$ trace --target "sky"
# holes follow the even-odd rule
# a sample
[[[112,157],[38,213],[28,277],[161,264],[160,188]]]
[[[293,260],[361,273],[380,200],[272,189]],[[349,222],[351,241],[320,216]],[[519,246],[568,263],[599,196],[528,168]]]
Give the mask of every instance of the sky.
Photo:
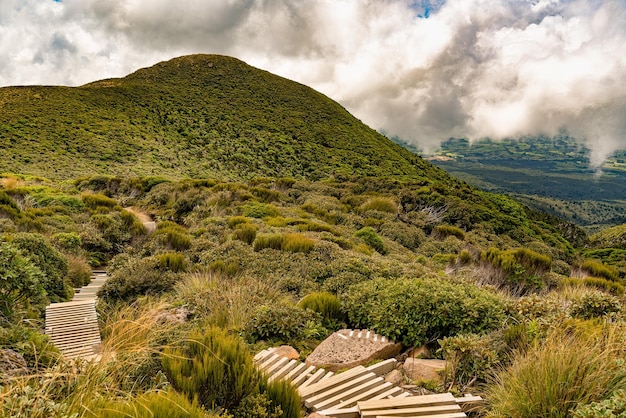
[[[591,148],[591,164],[596,167],[617,150],[626,149],[626,0],[175,0],[0,0],[0,86],[44,84],[76,86],[104,78],[120,77],[163,60],[194,53],[212,53],[234,56],[250,64],[312,87],[334,99],[371,127],[410,142],[427,151],[434,151],[441,142],[451,137],[474,139],[489,137],[495,139],[568,133]]]

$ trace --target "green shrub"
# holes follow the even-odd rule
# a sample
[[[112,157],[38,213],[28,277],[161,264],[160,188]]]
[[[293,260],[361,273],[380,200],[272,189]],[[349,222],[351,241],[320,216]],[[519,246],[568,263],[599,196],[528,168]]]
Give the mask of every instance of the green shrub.
[[[461,392],[465,391],[466,387],[477,382],[485,382],[494,367],[500,364],[502,348],[496,338],[490,335],[465,334],[452,337],[444,337],[439,343],[445,359],[448,363],[445,382],[446,387],[457,386]]]
[[[366,227],[359,230],[355,233],[355,237],[361,238],[366,244],[381,254],[385,255],[387,251],[384,243],[380,237],[372,227]]]
[[[323,232],[328,232],[334,235],[338,235],[338,233],[335,229],[328,225],[317,222],[308,221],[297,225],[298,230],[302,231]]]
[[[257,232],[257,225],[247,223],[243,223],[236,225],[235,229],[233,233],[233,238],[244,242],[250,245],[252,245],[256,238]]]
[[[611,266],[602,263],[596,260],[585,260],[581,266],[581,269],[587,272],[592,276],[597,277],[604,278],[608,280],[617,281],[619,280],[619,273],[617,269]]]
[[[232,229],[241,224],[249,223],[250,221],[247,217],[243,216],[235,216],[228,219],[228,227]]]
[[[171,290],[177,280],[177,274],[161,267],[161,262],[158,257],[149,257],[142,259],[137,259],[131,258],[121,267],[113,272],[110,277],[99,290],[98,295],[106,301],[133,301],[138,297],[144,295],[157,295]]]
[[[341,296],[348,316],[349,322],[357,328],[369,328],[392,339],[402,341],[405,345],[416,346],[441,338],[460,334],[485,332],[500,327],[505,315],[504,303],[496,295],[471,285],[464,285],[441,281],[414,279],[399,279],[393,280],[377,279],[352,286]]]
[[[607,291],[613,294],[620,295],[624,294],[625,288],[621,283],[601,278],[591,277],[587,277],[582,280],[585,286],[598,288],[598,289]]]
[[[153,235],[155,240],[166,248],[176,251],[185,251],[191,247],[191,237],[189,236],[184,228],[172,222],[164,222],[157,225],[157,229]]]
[[[96,210],[100,207],[109,208],[113,208],[118,204],[115,200],[111,198],[101,194],[86,194],[82,196],[83,204],[88,208],[92,210]]]
[[[248,217],[257,218],[261,219],[261,218],[277,216],[280,214],[277,208],[270,204],[266,204],[257,202],[250,202],[243,206],[242,211],[244,216]]]
[[[307,327],[310,321],[319,321],[320,317],[318,313],[309,310],[305,310],[295,305],[287,303],[277,303],[270,305],[262,305],[257,309],[252,317],[245,325],[245,334],[248,341],[253,342],[261,340],[275,340],[285,342],[296,340],[303,338]]]
[[[44,368],[49,367],[55,364],[61,359],[61,355],[57,348],[50,342],[49,337],[38,330],[30,327],[24,323],[21,323],[16,325],[0,327],[0,347],[11,349],[22,355],[27,364],[30,369]]]
[[[275,190],[271,190],[263,187],[254,187],[250,189],[250,190],[253,195],[263,202],[268,203],[280,200],[281,196],[280,192]]]
[[[233,417],[242,418],[277,418],[281,416],[283,410],[278,406],[272,405],[272,402],[265,393],[255,393],[243,399],[241,403],[236,408],[231,411]]]
[[[462,265],[467,265],[472,263],[473,259],[473,257],[470,251],[466,249],[463,249],[459,254],[457,258],[458,263]]]
[[[514,357],[510,366],[499,371],[487,390],[487,394],[491,408],[487,415],[491,417],[509,416],[520,417],[570,417],[577,405],[588,404],[606,399],[617,390],[626,389],[626,370],[623,366],[624,347],[622,331],[605,328],[597,331],[575,332],[571,330],[556,330],[546,338],[542,344],[531,345],[528,350]]]
[[[251,355],[243,341],[219,328],[211,327],[203,333],[196,331],[191,332],[188,336],[185,343],[178,347],[166,349],[162,356],[162,363],[164,371],[169,381],[175,389],[185,394],[190,400],[197,399],[204,407],[212,409],[237,407],[243,399],[254,392],[261,378],[261,372],[256,368]]]
[[[253,245],[254,251],[260,251],[264,249],[269,248],[277,250],[281,250],[283,247],[284,236],[280,234],[266,234],[257,236],[255,240]]]
[[[156,257],[158,261],[160,270],[168,271],[176,273],[186,271],[187,267],[187,262],[183,253],[169,252],[167,253],[158,254]]]
[[[411,250],[416,250],[426,238],[426,237],[422,229],[396,221],[389,221],[382,223],[379,230],[380,234],[390,239]]]
[[[287,234],[283,236],[282,250],[289,252],[299,252],[308,253],[313,249],[315,245],[315,241],[307,237],[296,233],[291,234]]]
[[[344,321],[344,315],[342,309],[342,305],[338,297],[328,292],[314,292],[306,296],[299,302],[298,306],[302,308],[311,310],[320,314],[324,325],[328,328],[335,328]]]
[[[75,253],[79,251],[82,245],[82,241],[80,237],[77,233],[73,232],[65,233],[61,232],[53,235],[52,238],[52,242],[60,249],[69,253]]]
[[[450,236],[456,237],[460,240],[465,240],[465,232],[461,229],[457,227],[449,225],[439,225],[433,228],[432,235],[435,239],[444,239]]]
[[[494,275],[492,284],[498,287],[508,288],[512,293],[525,294],[531,291],[536,291],[545,288],[548,284],[549,277],[545,274],[549,272],[552,261],[550,257],[535,252],[526,248],[522,248],[507,250],[501,250],[492,247],[481,253],[481,260],[485,263],[489,264],[498,271]]]
[[[68,263],[66,258],[50,244],[45,239],[42,235],[31,233],[20,233],[10,236],[11,243],[17,247],[23,255],[31,261],[36,267],[40,269],[44,276],[41,283],[51,302],[58,302],[67,300],[71,298],[73,294],[73,290],[69,284],[64,281],[68,271]]]
[[[579,405],[574,411],[572,415],[573,418],[621,418],[626,417],[626,390],[617,390],[607,399],[583,405]]]
[[[32,261],[22,255],[19,249],[13,245],[0,241],[0,325],[9,322],[18,321],[30,311],[34,310],[37,315],[44,309],[48,302],[42,283],[45,279],[44,274]]]
[[[370,199],[364,203],[360,207],[360,211],[363,212],[371,211],[371,210],[389,213],[395,214],[397,211],[397,205],[393,198],[385,197],[376,197]]]
[[[570,312],[573,317],[584,319],[590,319],[596,317],[601,317],[621,312],[622,306],[619,300],[615,297],[600,291],[593,291],[585,293],[579,297],[571,301]]]
[[[125,418],[129,417],[138,418],[206,418],[208,413],[195,402],[192,402],[184,395],[172,390],[167,391],[158,391],[148,392],[138,396],[128,401],[103,400],[97,403],[93,408],[98,411],[97,417],[101,418]]]

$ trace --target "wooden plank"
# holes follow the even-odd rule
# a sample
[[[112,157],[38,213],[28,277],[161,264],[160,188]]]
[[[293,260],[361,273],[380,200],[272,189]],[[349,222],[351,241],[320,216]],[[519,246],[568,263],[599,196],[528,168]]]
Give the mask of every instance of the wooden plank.
[[[315,395],[332,387],[340,385],[347,381],[352,379],[358,376],[369,373],[363,366],[358,366],[342,373],[337,374],[325,381],[315,385],[310,385],[310,387],[300,391],[300,396],[304,398]]]
[[[280,358],[264,370],[268,375],[272,375],[274,372],[279,370],[287,364],[289,363],[289,359],[285,357],[279,356]]]
[[[468,416],[464,413],[462,412],[459,412],[455,413],[447,413],[443,414],[427,415],[417,415],[410,417],[404,417],[407,418],[465,418]],[[380,416],[376,416],[376,418],[395,418],[398,416],[378,415]]]
[[[298,387],[304,383],[308,377],[311,377],[309,375],[315,372],[316,368],[313,366],[309,366],[304,372],[298,376],[293,378],[292,383],[297,387]]]
[[[337,409],[346,408],[356,406],[357,401],[370,400],[375,396],[379,394],[383,393],[387,391],[392,387],[400,393],[401,389],[393,386],[391,382],[384,382],[383,384],[375,386],[364,392],[355,395],[348,399],[344,400],[337,405],[333,407]]]
[[[324,381],[324,380],[329,378],[333,376],[335,373],[331,371],[328,371],[322,378],[321,380],[320,378],[320,382]]]
[[[294,359],[290,361],[284,366],[273,374],[269,379],[269,381],[280,379],[284,377],[287,373],[297,366],[298,362]]]
[[[375,377],[374,379],[370,379],[363,383],[354,387],[341,392],[332,397],[320,402],[316,402],[314,406],[317,409],[326,409],[337,406],[340,402],[346,399],[349,399],[349,397],[361,394],[376,387],[380,387],[384,382],[382,377]]]
[[[340,385],[328,387],[326,390],[318,392],[312,396],[301,396],[304,401],[305,399],[305,405],[310,408],[320,409],[315,405],[338,394],[341,394],[348,390],[365,382],[370,381],[375,378],[378,378],[372,373],[365,374],[346,381]]]
[[[397,359],[391,358],[367,367],[367,371],[368,370],[374,373],[379,376],[383,375],[391,371],[395,368],[397,364]]]
[[[261,351],[254,356],[254,361],[259,362],[264,358],[269,355],[270,351],[271,350],[266,349]]]
[[[449,393],[445,393],[443,394],[438,394],[419,396],[411,396],[400,399],[386,399],[367,401],[362,401],[357,404],[360,411],[368,410],[383,409],[392,407],[396,408],[416,406],[428,406],[440,404],[456,404],[456,401],[453,395]]]
[[[351,408],[341,409],[335,409],[335,408],[318,411],[319,414],[329,417],[334,418],[359,418],[360,416],[358,409],[355,407]]]
[[[296,364],[298,365],[288,373],[284,377],[285,380],[292,380],[303,373],[307,367],[305,363],[300,362],[300,363]]]
[[[448,413],[457,413],[462,412],[459,405],[453,404],[455,405],[442,405],[410,408],[388,409],[361,411],[361,418],[368,418],[380,416],[407,417],[424,416]]]
[[[259,366],[260,369],[265,370],[269,367],[275,362],[281,358],[282,357],[276,354],[271,354],[270,356],[266,357],[263,361]]]
[[[306,391],[310,386],[315,384],[317,382],[323,377],[326,372],[324,369],[318,369],[316,372],[309,377],[299,386],[298,391],[304,390]]]

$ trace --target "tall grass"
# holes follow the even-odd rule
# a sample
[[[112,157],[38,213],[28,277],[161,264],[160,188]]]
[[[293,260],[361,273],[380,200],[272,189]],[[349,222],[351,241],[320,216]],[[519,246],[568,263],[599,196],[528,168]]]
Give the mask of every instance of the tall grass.
[[[616,390],[626,388],[626,370],[623,359],[626,352],[624,345],[625,339],[623,325],[606,324],[594,327],[585,322],[575,322],[573,327],[555,330],[544,340],[513,359],[511,365],[497,374],[492,384],[488,389],[488,400],[491,408],[486,416],[493,417],[568,417],[577,405],[589,403],[607,398]]]

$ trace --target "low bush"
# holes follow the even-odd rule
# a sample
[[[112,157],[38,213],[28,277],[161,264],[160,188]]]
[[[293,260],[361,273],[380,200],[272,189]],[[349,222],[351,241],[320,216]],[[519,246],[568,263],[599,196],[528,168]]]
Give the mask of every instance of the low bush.
[[[235,217],[230,217],[228,221],[228,227],[232,229],[241,224],[249,223],[250,219],[244,216],[233,216]]]
[[[444,239],[450,236],[456,237],[460,240],[465,240],[465,232],[461,229],[457,227],[449,225],[439,225],[433,228],[432,233],[433,238],[438,239]]]
[[[297,390],[291,383],[283,379],[272,380],[270,383],[266,379],[262,379],[259,386],[260,393],[264,395],[270,400],[271,404],[274,408],[279,408],[281,412],[277,417],[280,418],[299,418],[303,417],[303,413],[301,405],[301,400]]]
[[[220,408],[228,409],[237,407],[244,398],[254,393],[261,378],[261,372],[256,368],[251,355],[243,341],[219,328],[211,327],[203,333],[196,331],[191,332],[184,343],[177,347],[169,348],[165,350],[162,356],[162,365],[168,380],[175,389],[185,394],[189,400],[197,399],[204,407],[216,410]]]
[[[598,277],[613,281],[619,281],[619,271],[614,267],[605,264],[599,261],[591,259],[592,260],[585,260],[582,264],[580,268],[591,275],[591,276]]]
[[[254,251],[260,251],[267,248],[292,252],[303,252],[305,253],[311,251],[315,245],[315,241],[303,235],[295,233],[290,234],[269,234],[257,236],[253,244]]]
[[[383,255],[387,254],[387,250],[383,241],[373,228],[369,227],[365,227],[355,232],[354,236],[361,239],[369,246],[375,250],[379,253]]]
[[[170,252],[166,253],[162,253],[155,256],[158,261],[160,270],[174,272],[174,273],[183,272],[187,270],[187,262],[185,258],[184,254],[175,252]]]
[[[589,292],[586,292],[577,298],[571,301],[570,313],[574,318],[589,319],[596,317],[601,317],[613,314],[617,314],[621,312],[622,306],[619,300],[615,297],[600,291],[593,291]]]
[[[85,258],[81,256],[69,255],[67,257],[68,262],[68,266],[67,279],[75,289],[89,284],[91,280],[91,268],[89,264]]]
[[[261,203],[257,202],[250,202],[243,206],[242,211],[243,215],[247,217],[256,218],[274,217],[279,215],[279,210],[274,206],[270,204]]]
[[[233,234],[233,238],[244,242],[250,245],[252,245],[256,238],[257,232],[257,226],[253,224],[247,223],[242,223],[235,226]]]
[[[82,245],[82,241],[79,234],[72,232],[61,232],[53,235],[52,240],[53,244],[59,248],[59,249],[68,253],[77,253],[80,249]]]
[[[82,197],[83,202],[87,208],[95,211],[100,207],[109,208],[113,208],[118,204],[115,200],[111,198],[101,194],[84,194]]]
[[[320,314],[325,327],[335,329],[344,321],[344,314],[342,310],[342,305],[338,297],[328,292],[315,292],[307,295],[298,304],[301,308],[311,310]]]
[[[386,197],[376,197],[370,199],[364,203],[360,207],[360,212],[377,211],[395,214],[398,211],[396,202],[392,198]]]
[[[368,328],[388,337],[402,342],[406,345],[417,346],[448,336],[470,333],[481,333],[500,327],[505,316],[505,308],[501,299],[494,294],[471,285],[464,285],[443,281],[416,279],[399,279],[395,280],[377,279],[352,286],[342,296],[349,322],[357,328]]]
[[[28,367],[33,370],[41,368],[49,367],[60,361],[61,355],[57,348],[50,342],[49,336],[44,334],[39,330],[32,327],[24,323],[16,325],[0,327],[0,347],[4,348],[11,349],[22,355]]]
[[[257,236],[255,240],[253,245],[254,251],[260,251],[264,249],[269,248],[277,250],[281,250],[283,246],[284,237],[280,234],[266,234]]]
[[[168,221],[157,224],[157,229],[153,235],[155,240],[161,245],[167,249],[177,251],[185,251],[191,247],[191,237],[189,236],[184,228],[173,222]]]
[[[622,418],[626,416],[626,390],[617,390],[608,398],[604,400],[595,402],[588,404],[580,405],[573,411],[572,418]]]
[[[310,326],[309,322],[319,322],[320,318],[319,314],[309,310],[305,310],[297,306],[285,302],[268,305],[263,305],[258,308],[245,326],[245,333],[247,340],[253,343],[260,340],[272,340],[286,342],[297,340],[304,338],[306,328]]]

